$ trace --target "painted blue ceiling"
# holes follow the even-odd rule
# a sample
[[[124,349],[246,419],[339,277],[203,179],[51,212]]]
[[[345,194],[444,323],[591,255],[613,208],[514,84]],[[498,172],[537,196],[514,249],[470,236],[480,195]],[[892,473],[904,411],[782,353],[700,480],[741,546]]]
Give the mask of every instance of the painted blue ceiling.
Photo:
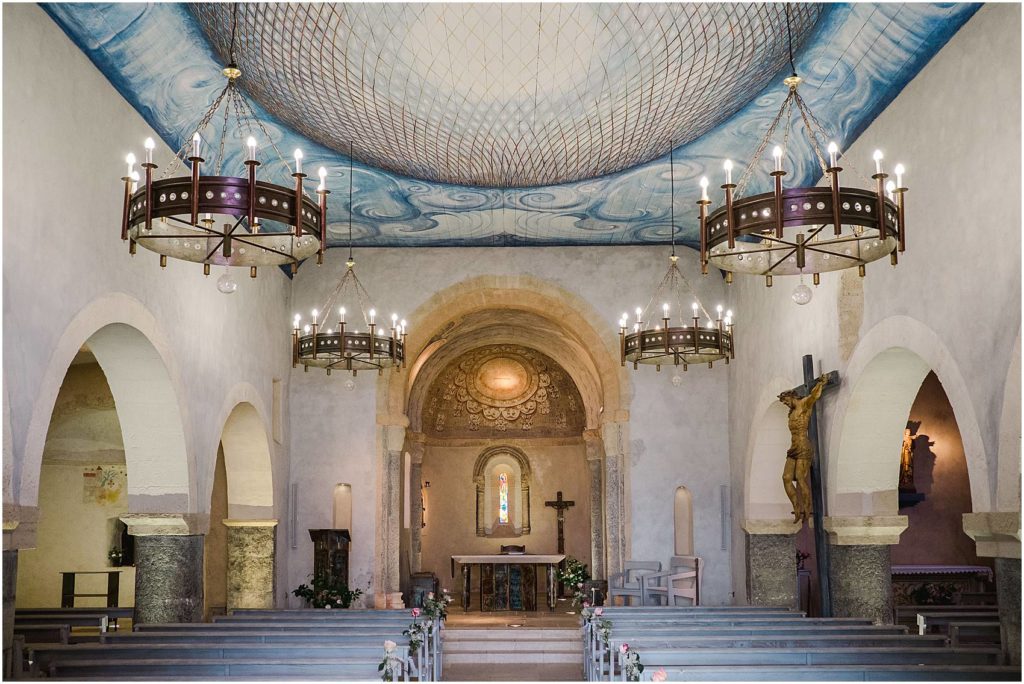
[[[599,177],[560,184],[513,188],[461,185],[419,179],[356,161],[352,210],[355,243],[360,246],[595,245],[667,243],[671,235],[669,159],[667,154]],[[981,5],[975,4],[855,4],[825,5],[798,50],[795,67],[805,81],[799,90],[817,117],[842,148],[853,141]],[[180,149],[223,86],[221,47],[211,45],[198,18],[202,11],[179,4],[43,4],[45,10],[172,148]],[[721,160],[731,157],[741,168],[752,155],[787,93],[780,80],[788,73],[788,65],[733,114],[675,151],[677,241],[694,247],[698,236],[694,207],[700,175],[710,176],[713,188],[722,182]],[[350,209],[346,191],[349,158],[291,129],[251,99],[253,108],[281,150],[304,149],[307,170],[323,165],[330,171],[329,242],[333,247],[346,242]],[[813,184],[822,174],[803,134],[791,138],[787,151],[788,184]],[[282,162],[265,159],[260,178],[289,184],[288,170]],[[224,169],[242,168],[243,150],[239,144],[225,150]],[[912,174],[914,160],[905,158],[896,139],[884,147],[888,160],[904,162]],[[768,190],[765,173],[751,181],[750,192]],[[140,141],[124,140],[122,153],[142,151]],[[871,160],[850,160],[859,168],[869,168]]]

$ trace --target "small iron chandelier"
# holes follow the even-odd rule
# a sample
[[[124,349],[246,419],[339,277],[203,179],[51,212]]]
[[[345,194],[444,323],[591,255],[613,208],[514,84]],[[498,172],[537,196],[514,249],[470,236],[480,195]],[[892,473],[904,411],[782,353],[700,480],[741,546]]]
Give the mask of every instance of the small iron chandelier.
[[[800,275],[802,280],[792,295],[795,302],[806,305],[812,292],[803,282],[804,273],[812,274],[814,285],[819,284],[819,273],[857,267],[861,277],[865,276],[865,264],[889,256],[894,266],[906,246],[904,212],[904,167],[896,164],[894,184],[882,170],[882,151],[874,151],[874,189],[840,186],[840,151],[835,141],[827,145],[827,160],[819,142],[828,136],[797,91],[802,79],[795,73],[790,35],[791,75],[784,80],[789,92],[737,184],[733,182],[731,160],[725,160],[724,205],[708,213],[711,202],[707,192],[708,178],[702,178],[699,204],[701,271],[706,274],[709,264],[724,271],[729,283],[734,272],[763,275],[769,288],[775,275]],[[830,177],[830,186],[783,188],[783,159],[793,124],[795,106],[823,173]],[[740,198],[784,117],[786,121],[782,145],[773,146],[774,169],[770,174],[774,181],[774,191]]]
[[[300,261],[316,253],[321,264],[326,234],[326,168],[319,168],[318,202],[309,198],[303,188],[302,151],[294,150],[294,188],[256,180],[257,148],[254,125],[260,130],[286,168],[291,168],[235,83],[242,73],[234,61],[236,16],[233,16],[229,64],[222,71],[227,83],[159,180],[153,177],[158,166],[153,162],[154,140],[148,137],[145,142],[144,179],[140,189],[135,154],[127,154],[121,229],[121,239],[129,242],[129,252],[134,255],[138,244],[160,255],[160,267],[166,267],[168,257],[202,263],[205,276],[213,265],[249,267],[251,277],[256,278],[258,266],[290,265],[293,272]],[[246,137],[246,173],[241,177],[221,174],[229,131],[233,128]],[[221,129],[212,175],[203,176],[203,132],[222,108]],[[237,286],[226,274],[218,285],[222,292],[231,293]],[[186,160],[190,166],[189,175],[173,176],[174,171],[184,170]]]
[[[399,369],[405,365],[406,320],[399,320],[397,313],[391,316],[390,334],[381,335],[370,297],[355,273],[352,242],[353,152],[350,144],[349,157],[349,183],[348,256],[345,273],[328,298],[323,308],[311,310],[312,321],[303,327],[301,315],[295,313],[292,330],[292,367],[302,364],[306,372],[312,367],[324,368],[328,376],[335,370],[350,371],[354,377],[360,370],[377,370],[380,375],[386,367]],[[348,302],[356,301],[356,310],[362,317],[365,331],[358,330],[347,317],[349,313],[344,304],[338,308],[338,319],[335,327],[328,327],[328,322],[336,304]]]
[[[636,317],[630,333],[628,313],[624,313],[619,321],[620,341],[620,361],[623,366],[629,361],[635,370],[641,364],[655,365],[658,372],[664,364],[681,365],[685,372],[690,364],[707,363],[710,369],[715,361],[724,359],[727,364],[735,355],[732,311],[724,311],[721,305],[716,308],[717,317],[713,318],[703,306],[678,266],[678,257],[675,252],[674,185],[674,151],[670,150],[670,161],[672,248],[669,269],[645,308],[636,307]],[[662,301],[660,324],[656,322],[656,313],[651,309]],[[684,302],[691,298],[689,309],[693,316],[688,319],[684,315],[688,308]],[[671,315],[673,311],[678,318],[679,325],[672,325]]]

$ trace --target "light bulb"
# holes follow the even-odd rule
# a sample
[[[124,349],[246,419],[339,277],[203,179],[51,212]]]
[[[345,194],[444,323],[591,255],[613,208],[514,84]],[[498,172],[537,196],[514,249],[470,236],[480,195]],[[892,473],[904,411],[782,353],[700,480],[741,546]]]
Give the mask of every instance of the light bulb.
[[[132,153],[128,153],[125,159],[128,167],[126,175],[127,177],[131,178],[134,171],[134,166],[136,162],[136,156]]]
[[[723,313],[723,307],[722,305],[718,305],[716,308],[717,313],[720,315]]]
[[[345,322],[345,320],[346,311],[345,307],[340,307],[339,311],[341,324]]]
[[[772,154],[774,158],[775,162],[775,171],[782,171],[782,161],[783,151],[781,146],[776,145],[773,149]]]
[[[315,324],[317,320],[319,313],[318,309],[313,309],[311,313],[313,319]]]
[[[140,174],[136,171],[132,171],[130,175],[132,182],[131,192],[135,192],[138,183],[140,179]]]
[[[683,381],[682,377],[676,373],[671,379],[672,384],[676,387],[682,386]]]
[[[640,320],[642,315],[642,309],[638,306],[635,310],[635,314],[637,319]]]
[[[303,154],[301,149],[295,149],[294,153],[294,157],[296,168],[295,173],[300,174],[302,173],[302,164]]]
[[[152,137],[147,137],[144,142],[144,146],[146,150],[146,163],[152,163],[152,154],[155,147],[155,143]]]
[[[333,328],[328,328],[326,332],[326,334],[330,335],[334,332]]]
[[[726,185],[732,184],[732,175],[733,163],[731,160],[727,159],[724,163],[723,167],[726,173]]]
[[[299,327],[299,324],[301,320],[301,315],[297,313],[296,313],[293,318],[295,327]]]
[[[668,303],[664,303],[662,307],[663,311],[665,317],[667,317],[669,312],[669,305]]]
[[[894,199],[894,192],[896,188],[896,184],[891,180],[886,183],[886,191],[889,199],[892,200]]]
[[[639,323],[635,323],[634,326],[634,332],[638,332],[639,330]]]
[[[256,153],[256,140],[253,136],[249,136],[246,141],[246,145],[248,149],[248,161],[255,161]]]
[[[224,272],[217,281],[217,287],[220,292],[226,295],[230,295],[236,291],[238,287],[238,283],[232,277],[230,272],[226,267]]]
[[[898,164],[894,167],[894,171],[896,176],[896,188],[902,188],[903,186],[902,176],[903,176],[905,172],[905,168],[902,164]]]
[[[714,320],[713,322],[710,318],[707,322],[706,326],[709,330],[710,329],[714,328]]]
[[[193,157],[200,157],[200,148],[201,140],[200,136],[197,131],[193,136]]]
[[[374,309],[370,309],[369,312],[369,318],[370,318],[369,322],[372,324],[374,323],[376,314],[376,310]]]
[[[727,310],[726,312],[726,316],[730,318],[732,318],[733,314],[732,310]]]
[[[356,387],[356,384],[354,380],[350,378],[345,381],[344,386],[347,391],[354,391]]]
[[[308,324],[306,324],[303,329],[304,331],[304,333],[309,334],[311,330],[311,326]]]
[[[393,313],[391,317],[393,327],[397,324],[398,316],[396,313]]]
[[[399,324],[401,329],[401,334],[405,335],[406,331],[406,327],[407,323],[405,319],[402,319]]]
[[[830,167],[836,167],[837,163],[838,147],[834,141],[830,142],[827,149],[830,157]]]
[[[732,324],[732,320],[730,316],[726,316],[723,322],[725,326],[731,326]]]
[[[320,179],[320,184],[317,191],[326,191],[326,181],[327,171],[325,167],[321,166],[318,170],[318,175]]]
[[[813,296],[813,291],[805,284],[801,281],[794,289],[791,296],[794,302],[799,305],[805,305],[810,302]]]
[[[700,178],[699,184],[701,188],[701,200],[708,200],[707,190],[709,182],[706,176]]]
[[[698,310],[698,304],[697,302],[693,302],[692,305],[692,309],[694,314],[696,314]]]
[[[883,154],[881,150],[876,149],[873,154],[873,158],[875,162],[876,174],[882,174],[881,163],[883,158]]]

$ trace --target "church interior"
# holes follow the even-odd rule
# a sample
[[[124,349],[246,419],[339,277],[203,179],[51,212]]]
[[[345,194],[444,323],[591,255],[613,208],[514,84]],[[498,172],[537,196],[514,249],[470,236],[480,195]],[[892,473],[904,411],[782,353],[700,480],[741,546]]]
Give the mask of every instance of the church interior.
[[[1021,7],[1015,3],[243,3],[3,4],[3,670],[4,679],[559,680],[1007,680],[1021,679]],[[20,237],[37,227],[60,244],[42,256]]]

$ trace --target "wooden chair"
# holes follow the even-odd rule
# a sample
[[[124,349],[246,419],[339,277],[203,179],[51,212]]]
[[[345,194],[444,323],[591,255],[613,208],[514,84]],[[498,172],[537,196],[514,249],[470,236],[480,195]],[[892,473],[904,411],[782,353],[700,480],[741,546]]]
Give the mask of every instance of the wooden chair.
[[[667,606],[675,606],[677,597],[689,599],[693,606],[700,605],[700,594],[704,565],[701,558],[694,556],[673,556],[670,560],[668,571],[649,574],[643,577],[643,593],[641,600],[643,605],[660,605],[663,597]]]
[[[624,604],[628,605],[627,601],[635,598],[643,606],[644,588],[644,578],[649,574],[661,572],[661,561],[639,561],[629,560],[624,562],[623,571],[610,575],[608,579],[608,592],[609,604],[614,605],[615,597],[623,597]]]

